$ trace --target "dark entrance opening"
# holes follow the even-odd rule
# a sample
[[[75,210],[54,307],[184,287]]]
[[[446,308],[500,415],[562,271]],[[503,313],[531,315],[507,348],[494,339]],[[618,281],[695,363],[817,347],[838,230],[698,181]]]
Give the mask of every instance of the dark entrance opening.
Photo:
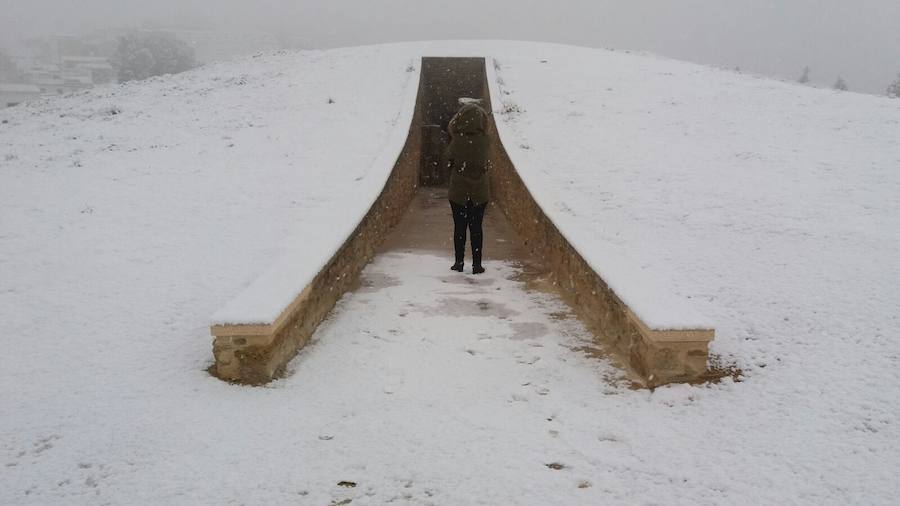
[[[422,62],[419,95],[422,117],[421,135],[422,141],[422,156],[419,177],[419,186],[446,187],[449,181],[449,170],[441,164],[442,153],[449,141],[448,127],[449,121],[462,105],[460,99],[468,98],[481,100],[480,105],[490,111],[490,103],[486,87],[485,59],[481,57],[423,57]]]

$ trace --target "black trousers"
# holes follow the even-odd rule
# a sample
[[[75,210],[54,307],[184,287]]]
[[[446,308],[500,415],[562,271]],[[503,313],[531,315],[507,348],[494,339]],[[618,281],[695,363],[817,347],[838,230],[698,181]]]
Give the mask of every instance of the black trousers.
[[[463,263],[466,239],[466,233],[467,227],[470,235],[472,254],[472,262],[474,266],[480,266],[482,261],[483,235],[482,223],[486,207],[486,203],[475,205],[471,200],[467,200],[465,207],[450,200],[454,225],[454,232],[453,236],[455,253],[455,260],[456,264]]]

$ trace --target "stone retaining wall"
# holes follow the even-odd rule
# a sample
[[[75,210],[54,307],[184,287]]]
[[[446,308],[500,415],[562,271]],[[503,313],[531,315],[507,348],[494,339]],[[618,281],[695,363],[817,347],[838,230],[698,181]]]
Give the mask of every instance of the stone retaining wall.
[[[579,317],[623,366],[651,387],[667,383],[698,381],[707,375],[708,344],[714,337],[713,329],[700,329],[684,331],[661,331],[647,327],[628,308],[572,246],[536,202],[522,180],[509,157],[498,134],[492,115],[492,166],[490,172],[491,197],[500,207],[530,253],[540,260],[552,275],[559,294],[574,309]],[[486,75],[484,97],[491,97]]]
[[[286,365],[307,342],[317,327],[344,293],[352,288],[359,274],[374,256],[377,246],[391,228],[400,221],[416,191],[421,163],[421,98],[423,81],[420,81],[416,106],[405,145],[380,195],[355,230],[322,270],[283,313],[286,317],[271,325],[241,325],[213,326],[211,331],[215,338],[213,348],[216,363],[210,370],[217,377],[231,381],[249,384],[263,384],[278,376]]]
[[[435,166],[436,152],[444,143],[434,125],[439,125],[457,104],[450,104],[450,99],[458,95],[484,99],[483,104],[490,110],[490,91],[483,58],[424,58],[414,113],[405,145],[381,193],[359,225],[325,267],[282,314],[279,320],[268,325],[237,325],[213,326],[215,363],[211,372],[223,379],[250,384],[262,384],[274,378],[304,345],[340,297],[353,286],[360,272],[373,257],[380,242],[407,210],[418,184],[442,184],[447,178]],[[714,334],[712,329],[676,331],[649,328],[625,305],[571,245],[535,201],[513,165],[497,132],[496,125],[492,125],[492,167],[490,171],[492,198],[500,207],[529,252],[543,262],[553,277],[560,296],[572,307],[602,343],[627,368],[651,387],[665,383],[702,380],[707,373],[708,345]]]

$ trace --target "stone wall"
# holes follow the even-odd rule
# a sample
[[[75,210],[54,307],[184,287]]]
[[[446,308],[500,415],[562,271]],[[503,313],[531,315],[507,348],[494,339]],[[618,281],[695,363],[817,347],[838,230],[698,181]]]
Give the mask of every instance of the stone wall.
[[[415,193],[417,185],[440,185],[446,183],[446,177],[434,163],[445,142],[441,130],[459,105],[457,99],[462,96],[483,99],[483,105],[490,111],[490,93],[483,58],[424,58],[415,109],[405,145],[382,192],[354,232],[322,270],[275,323],[265,326],[229,326],[213,328],[215,364],[211,371],[222,379],[251,384],[262,384],[277,376],[288,362],[304,345],[340,297],[354,285],[359,274],[372,258],[382,239],[400,221]],[[640,321],[575,250],[538,205],[516,171],[498,135],[496,126],[492,124],[492,167],[490,171],[492,199],[498,204],[528,251],[543,262],[553,278],[556,290],[619,363],[648,386],[703,379],[707,373],[708,343],[713,337],[713,330],[663,331],[649,328]]]
[[[610,351],[619,364],[650,387],[667,383],[697,381],[707,375],[708,343],[713,337],[712,329],[678,332],[658,332],[648,328],[638,319],[571,245],[535,201],[513,165],[497,132],[492,116],[491,168],[490,172],[491,196],[504,213],[526,248],[535,258],[539,258],[552,275],[556,292],[575,310],[577,315],[589,328],[605,349]],[[490,97],[489,87],[485,76],[483,97]]]
[[[359,274],[374,256],[377,246],[391,228],[400,221],[415,193],[418,182],[421,163],[422,85],[424,81],[420,81],[416,106],[405,145],[380,195],[355,230],[322,270],[287,309],[287,318],[275,328],[247,326],[248,332],[243,333],[240,326],[213,327],[215,337],[213,349],[216,362],[210,371],[215,375],[226,380],[249,384],[264,384],[280,374],[284,367],[308,341],[314,331],[344,293],[353,287]]]

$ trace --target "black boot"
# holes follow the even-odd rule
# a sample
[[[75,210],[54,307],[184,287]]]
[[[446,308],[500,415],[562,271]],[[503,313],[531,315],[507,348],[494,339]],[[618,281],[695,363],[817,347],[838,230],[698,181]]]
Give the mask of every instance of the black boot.
[[[469,225],[472,255],[472,262],[473,266],[472,271],[473,274],[479,274],[486,271],[482,266],[483,244],[483,234],[482,223],[486,207],[486,204],[474,205],[469,201],[469,214],[470,218]]]
[[[466,240],[466,231],[467,215],[466,208],[451,201],[450,202],[454,224],[453,241],[454,245],[455,261],[450,269],[459,272],[463,272],[465,246]]]
[[[479,274],[485,272],[485,270],[482,266],[481,233],[478,234],[473,234],[473,238],[472,243],[473,243],[472,254],[473,257],[472,262],[472,274]]]

